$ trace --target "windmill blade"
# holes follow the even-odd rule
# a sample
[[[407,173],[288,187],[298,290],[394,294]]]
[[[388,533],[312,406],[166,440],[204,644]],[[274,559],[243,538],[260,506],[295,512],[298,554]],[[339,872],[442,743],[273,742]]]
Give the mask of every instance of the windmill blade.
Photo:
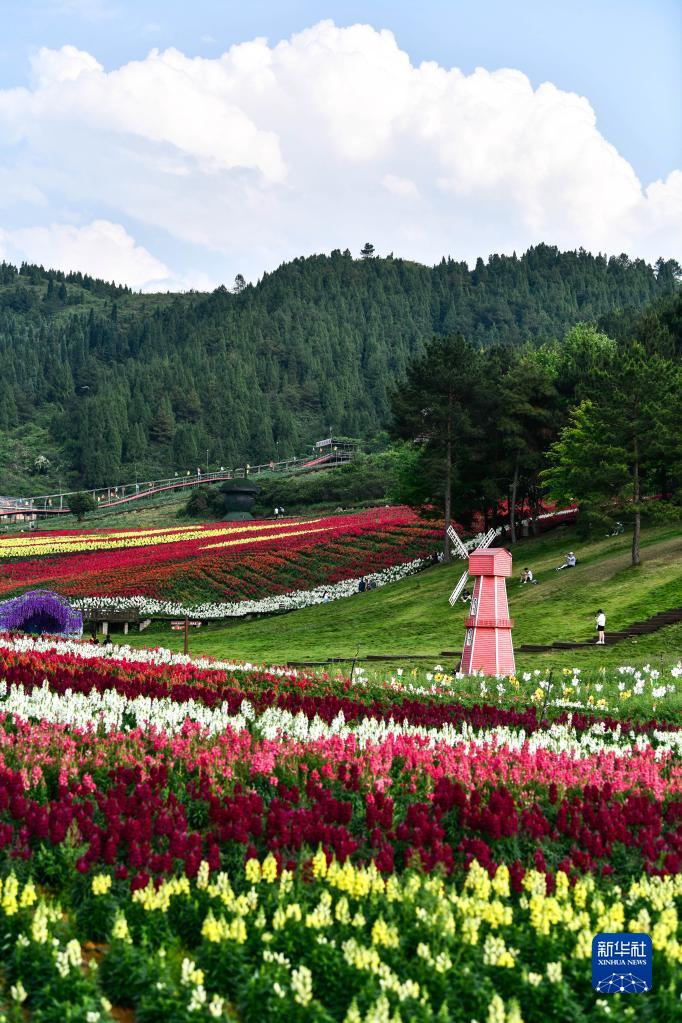
[[[495,529],[491,528],[485,535],[478,546],[477,546],[476,550],[481,550],[489,547],[492,542],[497,536],[497,532]]]
[[[447,531],[447,535],[454,546],[455,550],[459,557],[464,558],[468,557],[468,550],[454,529],[452,525],[449,525]]]
[[[455,605],[469,577],[468,571],[466,570],[458,582],[449,599],[449,602],[451,606]]]

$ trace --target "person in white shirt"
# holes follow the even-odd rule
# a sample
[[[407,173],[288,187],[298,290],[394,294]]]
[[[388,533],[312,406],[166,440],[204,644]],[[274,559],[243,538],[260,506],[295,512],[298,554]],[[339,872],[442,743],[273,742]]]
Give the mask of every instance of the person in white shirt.
[[[605,634],[606,616],[602,609],[599,609],[595,620],[596,622],[596,627],[598,635],[597,641],[597,645],[605,645]]]
[[[576,567],[577,560],[575,554],[571,551],[567,556],[565,561],[562,565],[557,567],[557,571],[564,570],[562,569]]]

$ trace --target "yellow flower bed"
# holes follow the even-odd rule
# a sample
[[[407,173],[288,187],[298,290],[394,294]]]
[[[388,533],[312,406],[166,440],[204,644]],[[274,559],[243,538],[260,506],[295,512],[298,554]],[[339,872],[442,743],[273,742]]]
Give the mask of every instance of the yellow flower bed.
[[[501,865],[493,877],[475,861],[458,880],[415,872],[384,876],[375,867],[329,862],[320,850],[301,874],[281,869],[271,853],[262,862],[252,857],[235,878],[224,872],[211,873],[205,861],[194,880],[181,875],[134,892],[106,872],[72,881],[78,896],[68,895],[63,904],[79,906],[77,919],[30,881],[20,882],[13,872],[0,883],[0,940],[8,951],[0,981],[0,993],[31,1010],[48,975],[51,990],[97,1007],[97,1020],[109,1019],[112,1000],[141,1010],[144,1018],[229,1019],[236,1003],[242,1023],[303,1023],[309,1019],[335,1023],[545,1023],[632,1019],[637,996],[599,996],[590,986],[592,938],[600,931],[647,932],[653,937],[655,986],[645,997],[660,1019],[674,1019],[682,990],[682,949],[679,912],[682,895],[682,876],[643,876],[624,888],[586,876],[573,882],[560,870],[549,893],[545,873],[526,872],[520,893],[512,891],[510,871]],[[93,927],[106,929],[102,966],[86,964],[84,952]]]
[[[236,526],[224,525],[213,528],[182,528],[104,533],[80,533],[66,536],[22,537],[0,539],[0,558],[22,558],[58,554],[152,546],[240,535],[238,539],[216,544],[199,544],[197,549],[208,549],[270,539],[274,536],[283,538],[317,532],[323,532],[327,527],[311,529],[320,519],[306,521],[306,528],[294,531],[288,530],[280,523],[267,523]],[[288,521],[287,526],[291,527],[292,523]]]

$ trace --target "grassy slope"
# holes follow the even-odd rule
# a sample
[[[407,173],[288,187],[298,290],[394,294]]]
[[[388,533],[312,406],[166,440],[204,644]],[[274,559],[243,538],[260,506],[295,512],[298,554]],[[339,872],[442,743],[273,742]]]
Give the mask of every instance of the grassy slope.
[[[521,544],[515,550],[514,578],[508,584],[511,612],[516,621],[514,644],[593,639],[596,608],[604,607],[610,628],[617,629],[662,610],[682,605],[682,529],[668,525],[644,531],[642,551],[643,563],[638,569],[629,568],[629,537],[580,543],[570,529]],[[462,571],[461,561],[429,569],[418,576],[380,590],[285,615],[236,624],[209,626],[191,634],[192,652],[274,663],[335,657],[350,659],[359,647],[360,659],[369,654],[396,654],[396,663],[405,663],[410,655],[430,655],[441,660],[441,651],[461,648],[466,607],[450,608],[447,597]],[[552,664],[591,667],[603,664],[623,664],[663,657],[666,664],[682,656],[682,626],[676,625],[649,636],[604,648],[518,657],[518,667],[523,670]],[[165,628],[130,637],[136,645],[182,647],[182,635]],[[516,580],[522,567],[529,563],[541,580],[540,585],[520,587]],[[564,553],[572,547],[580,560],[575,571],[554,572]]]

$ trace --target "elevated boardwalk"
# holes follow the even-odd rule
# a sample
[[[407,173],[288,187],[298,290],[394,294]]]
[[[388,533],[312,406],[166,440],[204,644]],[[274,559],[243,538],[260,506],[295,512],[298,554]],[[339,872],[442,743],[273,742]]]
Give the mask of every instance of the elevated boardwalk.
[[[176,474],[172,477],[152,481],[123,484],[82,491],[91,495],[98,511],[122,509],[126,506],[158,496],[165,496],[174,492],[229,480],[317,471],[324,468],[334,468],[348,463],[353,457],[352,447],[345,445],[334,446],[331,442],[318,442],[313,455],[227,469],[221,468],[217,471]],[[0,497],[0,520],[8,521],[31,522],[41,518],[50,518],[69,513],[68,499],[77,491],[20,498]]]

